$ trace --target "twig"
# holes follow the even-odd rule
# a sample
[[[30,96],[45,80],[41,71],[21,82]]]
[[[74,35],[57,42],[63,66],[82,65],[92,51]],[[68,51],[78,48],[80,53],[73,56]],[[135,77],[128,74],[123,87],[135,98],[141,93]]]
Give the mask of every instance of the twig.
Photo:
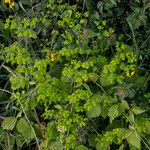
[[[0,89],[0,91],[1,91],[11,94],[11,92],[7,90],[3,89]]]
[[[101,85],[96,82],[93,82],[98,86],[99,86],[104,93],[107,93]]]

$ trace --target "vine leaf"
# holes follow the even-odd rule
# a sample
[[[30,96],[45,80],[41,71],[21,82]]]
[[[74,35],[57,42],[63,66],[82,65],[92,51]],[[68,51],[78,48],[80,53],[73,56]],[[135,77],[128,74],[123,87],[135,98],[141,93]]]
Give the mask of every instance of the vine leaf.
[[[63,150],[64,148],[63,144],[59,141],[56,141],[52,143],[51,144],[50,150]]]
[[[110,116],[110,122],[111,124],[113,120],[117,117],[118,117],[119,113],[118,109],[118,105],[116,104],[114,105],[113,105],[109,108],[108,113],[109,118]]]
[[[8,130],[12,130],[14,128],[17,121],[17,118],[13,117],[8,117],[4,118],[4,119],[1,126],[3,127],[1,128]]]
[[[129,111],[129,113],[128,117],[129,121],[134,122],[134,113],[131,111]]]
[[[135,106],[133,107],[132,107],[131,111],[132,109],[132,111],[135,115],[139,115],[145,112],[145,110],[140,108],[140,107]]]
[[[94,118],[100,116],[101,112],[100,106],[98,104],[97,106],[93,106],[90,110],[87,111],[87,114],[88,118]]]
[[[125,109],[129,109],[130,108],[128,102],[126,100],[122,100],[121,102],[121,106]]]
[[[88,150],[88,148],[83,145],[80,145],[76,147],[75,150]]]
[[[22,134],[21,135],[25,138],[23,139],[29,140],[34,138],[35,137],[34,133],[34,129],[33,128],[25,119],[21,118],[17,123],[16,127],[18,132]]]
[[[135,131],[131,129],[132,130],[129,130],[127,134],[129,135],[126,137],[126,139],[128,142],[130,144],[134,146],[138,149],[140,150],[141,148],[141,141],[140,136],[135,132],[137,131]]]

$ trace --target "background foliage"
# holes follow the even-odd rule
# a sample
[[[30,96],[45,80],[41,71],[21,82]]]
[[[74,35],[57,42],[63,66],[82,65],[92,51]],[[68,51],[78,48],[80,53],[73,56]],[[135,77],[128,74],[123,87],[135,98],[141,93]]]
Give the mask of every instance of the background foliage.
[[[117,0],[77,0],[72,1],[58,0],[23,0],[9,1],[5,0],[0,2],[0,10],[1,14],[0,23],[0,83],[0,118],[1,122],[0,131],[0,149],[6,149],[10,150],[21,149],[60,150],[110,150],[122,150],[129,149],[133,150],[150,149],[150,95],[149,91],[150,69],[150,50],[149,46],[150,42],[150,0],[144,0],[123,1]]]

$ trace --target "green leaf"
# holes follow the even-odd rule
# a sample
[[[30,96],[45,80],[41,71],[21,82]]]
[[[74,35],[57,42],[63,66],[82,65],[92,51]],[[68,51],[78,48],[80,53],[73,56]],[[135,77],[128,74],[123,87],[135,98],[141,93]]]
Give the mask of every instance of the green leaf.
[[[117,117],[118,117],[119,113],[118,109],[118,105],[116,104],[112,106],[111,106],[108,111],[108,115],[110,118],[110,122],[111,124],[113,120]]]
[[[117,6],[117,4],[115,0],[111,0],[111,3],[115,6]]]
[[[64,150],[64,148],[63,144],[59,141],[54,141],[56,142],[51,143],[50,150]]]
[[[20,0],[18,4],[19,4],[19,5],[26,14],[28,14],[24,7],[23,6],[22,2]]]
[[[31,0],[21,0],[22,4],[27,5],[31,6],[29,5],[31,5]]]
[[[108,113],[108,109],[105,107],[101,106],[101,116],[105,119],[107,117]]]
[[[0,144],[3,140],[4,139],[6,138],[6,135],[3,129],[1,127],[0,130]]]
[[[98,12],[96,10],[91,16],[91,18],[97,19],[97,21],[100,17]]]
[[[85,0],[84,3],[85,1],[85,5],[88,11],[92,11],[93,9],[93,4],[94,6],[93,0]]]
[[[4,118],[4,119],[1,126],[3,127],[1,128],[8,130],[12,130],[14,128],[17,121],[17,118],[13,117],[8,117]]]
[[[65,12],[64,10],[63,17],[64,18],[71,18],[72,12],[72,10],[66,10]]]
[[[119,150],[124,150],[125,149],[125,145],[123,143],[119,148]]]
[[[122,100],[121,102],[121,106],[125,109],[129,109],[130,108],[128,102],[126,100]]]
[[[22,111],[21,111],[17,114],[16,118],[20,118],[22,115]]]
[[[87,110],[87,114],[88,118],[93,118],[97,117],[101,114],[101,110],[99,105],[95,106],[93,106],[88,112]]]
[[[129,121],[134,122],[134,116],[133,112],[130,111],[128,117]]]
[[[139,115],[145,112],[145,110],[140,108],[141,107],[134,106],[131,108],[132,112],[136,115]]]
[[[29,81],[29,85],[35,85],[37,83],[34,81]]]
[[[34,138],[35,136],[33,127],[24,119],[22,117],[17,123],[16,127],[18,132],[22,134],[21,135],[25,138],[23,139],[29,140]]]
[[[88,148],[83,145],[80,145],[76,147],[75,150],[88,150]]]
[[[118,104],[118,107],[119,115],[121,115],[125,113],[125,110],[130,108],[126,100],[121,100],[121,103]]]
[[[108,150],[106,149],[110,146],[108,145],[103,145],[102,147],[100,143],[97,143],[96,146],[96,150]]]
[[[127,134],[126,139],[128,142],[130,144],[136,147],[136,148],[140,150],[141,148],[141,141],[140,137],[137,133],[136,131],[131,129],[131,131],[130,129],[128,133]]]

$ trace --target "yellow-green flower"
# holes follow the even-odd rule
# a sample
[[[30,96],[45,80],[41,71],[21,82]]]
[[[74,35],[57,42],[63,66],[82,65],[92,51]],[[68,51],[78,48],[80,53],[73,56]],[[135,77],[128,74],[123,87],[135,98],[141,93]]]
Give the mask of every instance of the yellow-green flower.
[[[57,61],[58,55],[57,53],[56,53],[52,53],[50,57],[50,59],[53,63],[56,59]]]
[[[128,77],[132,77],[135,73],[135,71],[133,71],[130,73],[128,72],[126,73]]]
[[[12,9],[13,8],[15,4],[13,0],[5,0],[5,3],[8,3],[10,8]]]

